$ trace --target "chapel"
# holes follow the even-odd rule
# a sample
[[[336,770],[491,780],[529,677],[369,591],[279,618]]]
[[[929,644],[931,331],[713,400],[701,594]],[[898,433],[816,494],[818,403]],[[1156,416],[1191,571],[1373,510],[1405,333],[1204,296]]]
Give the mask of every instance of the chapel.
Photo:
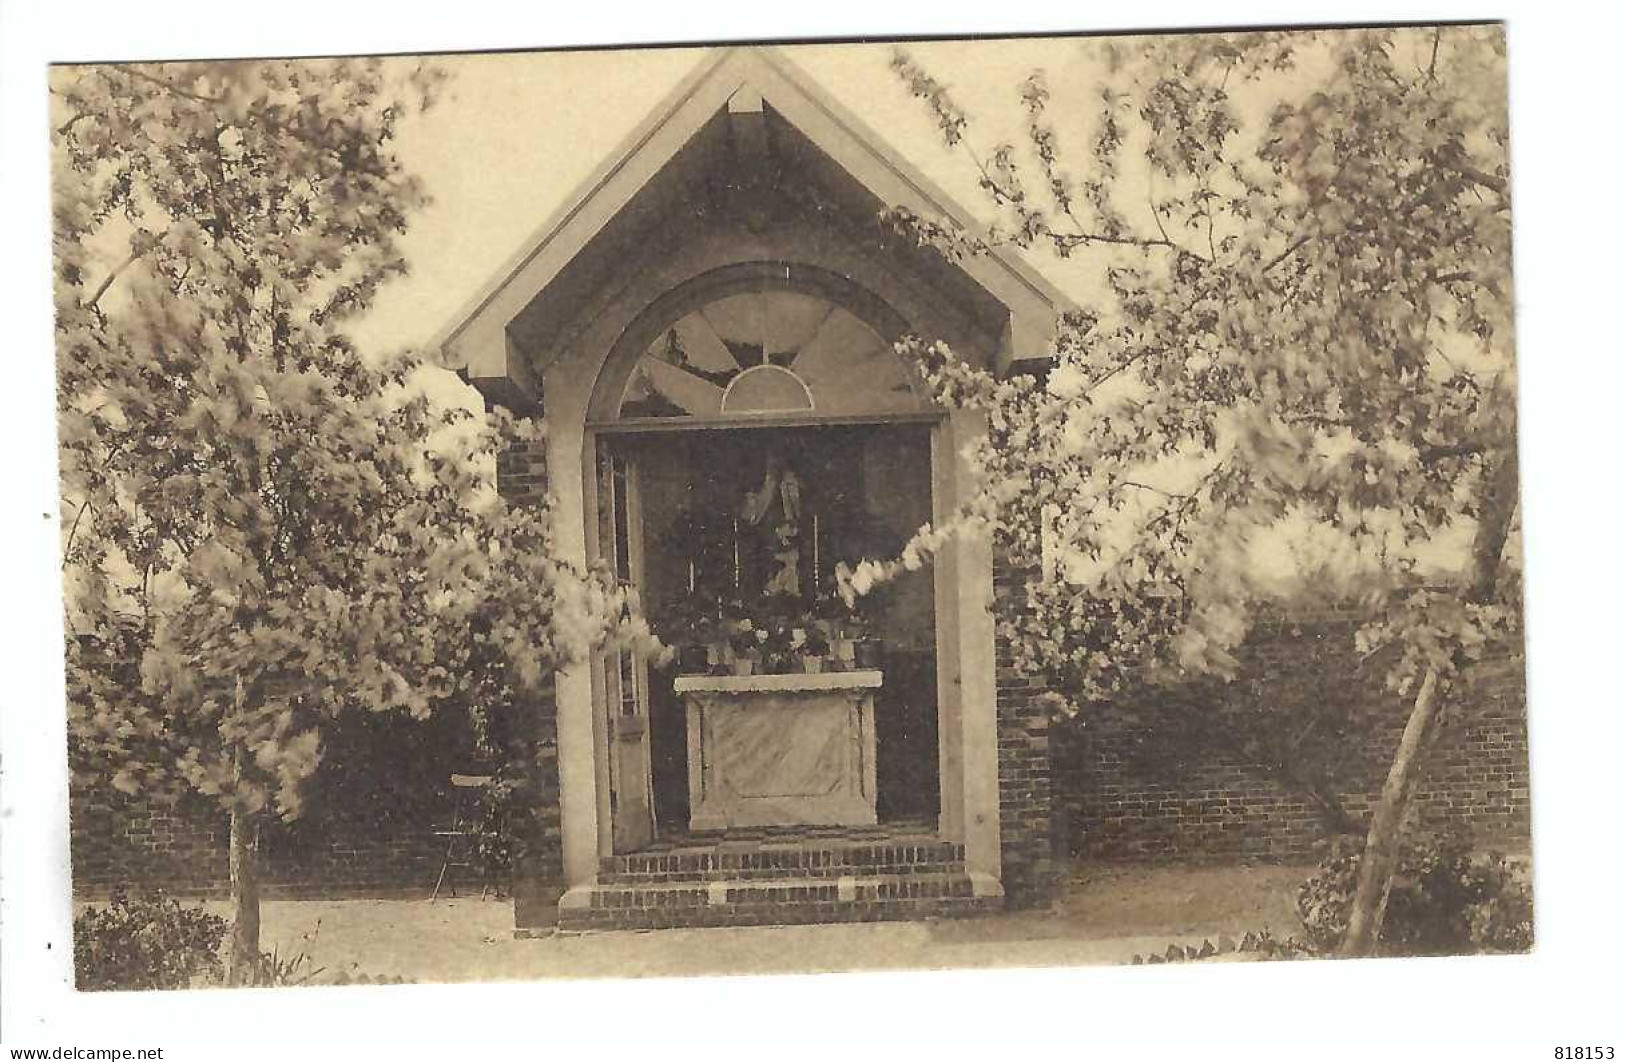
[[[839,593],[839,577],[865,559],[891,558],[916,529],[955,510],[964,442],[982,429],[974,412],[937,408],[892,347],[904,335],[936,340],[1000,374],[1034,371],[1045,363],[1065,298],[1016,256],[999,252],[953,261],[886,228],[886,207],[968,225],[970,217],[875,131],[811,81],[780,48],[717,48],[647,118],[476,297],[438,345],[488,403],[546,421],[547,444],[502,458],[500,488],[519,501],[554,495],[557,545],[570,560],[609,564],[675,654],[669,664],[619,652],[555,674],[526,709],[535,785],[514,881],[517,930],[638,928],[938,917],[1051,902],[1060,863],[1043,692],[1013,669],[994,629],[995,594],[1022,592],[1024,573],[1010,570],[987,540],[955,539],[935,562],[851,603]]]

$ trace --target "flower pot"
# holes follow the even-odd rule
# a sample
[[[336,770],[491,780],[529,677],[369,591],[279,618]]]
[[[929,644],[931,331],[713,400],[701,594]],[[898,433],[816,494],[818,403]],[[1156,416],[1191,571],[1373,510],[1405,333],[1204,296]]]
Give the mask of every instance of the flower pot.
[[[702,674],[709,670],[710,664],[708,648],[702,644],[689,644],[683,646],[680,651],[679,659],[681,672],[688,674]]]
[[[732,662],[733,674],[737,676],[748,676],[753,674],[755,661],[745,658],[737,658]]]
[[[818,674],[823,672],[825,668],[825,659],[822,655],[816,656],[809,655],[800,658],[801,669],[804,674]]]
[[[882,643],[877,640],[866,639],[853,642],[853,655],[854,667],[859,670],[872,670],[881,668],[882,652]]]

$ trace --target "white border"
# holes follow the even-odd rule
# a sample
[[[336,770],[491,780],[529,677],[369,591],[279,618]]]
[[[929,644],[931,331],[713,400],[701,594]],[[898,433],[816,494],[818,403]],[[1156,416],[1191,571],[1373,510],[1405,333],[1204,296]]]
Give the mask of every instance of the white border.
[[[1347,1057],[1373,1043],[1408,1045],[1401,1057],[1440,1056],[1430,1045],[1484,1043],[1482,1057],[1552,1058],[1554,1044],[1625,1044],[1615,994],[1621,950],[1618,760],[1624,750],[1616,647],[1621,601],[1618,506],[1621,345],[1614,310],[1620,303],[1618,51],[1625,38],[1617,9],[1538,2],[1339,3],[1316,8],[1317,21],[1409,21],[1501,15],[1510,19],[1519,347],[1521,353],[1532,716],[1540,946],[1534,958],[1036,971],[310,991],[305,993],[79,997],[63,990],[67,967],[59,601],[57,581],[43,60],[419,50],[723,38],[1035,31],[1288,23],[1305,18],[1302,4],[1280,0],[1099,6],[1047,3],[970,8],[943,3],[691,4],[516,7],[463,1],[453,8],[283,0],[274,5],[85,3],[29,5],[0,0],[0,65],[4,257],[4,452],[6,593],[3,814],[4,1041],[10,1045],[175,1045],[194,1042],[412,1043],[399,1056],[424,1057],[436,1041],[521,1040],[538,1057],[544,1042],[628,1040],[663,1046],[722,1040],[770,1042],[777,1056],[818,1040],[985,1054],[983,1045],[1052,1040],[1072,1056],[1089,1043],[1184,1044],[1207,1057]],[[285,1049],[247,1046],[237,1057],[286,1056]],[[171,1049],[165,1058],[213,1056]]]

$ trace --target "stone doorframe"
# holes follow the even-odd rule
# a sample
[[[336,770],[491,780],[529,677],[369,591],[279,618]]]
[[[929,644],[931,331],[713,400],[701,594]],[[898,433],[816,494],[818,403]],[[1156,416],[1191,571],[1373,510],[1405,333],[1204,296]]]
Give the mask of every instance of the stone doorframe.
[[[556,544],[565,558],[584,565],[596,554],[596,464],[599,441],[610,428],[602,424],[605,395],[619,396],[637,355],[653,336],[697,302],[717,296],[718,289],[746,283],[753,272],[771,286],[799,288],[838,303],[892,339],[911,324],[886,301],[844,277],[810,268],[786,271],[783,261],[736,264],[694,277],[618,321],[602,317],[545,370],[542,391],[546,397],[549,479],[555,486]],[[934,564],[942,837],[965,845],[965,865],[979,897],[1002,896],[999,771],[992,549],[986,540],[955,538]],[[594,664],[561,669],[557,677],[557,743],[565,904],[580,903],[586,890],[597,883],[601,858],[610,853],[610,808],[606,758],[608,717]],[[967,440],[984,429],[979,415],[961,410],[932,418],[933,521],[941,523],[956,507],[956,467]]]

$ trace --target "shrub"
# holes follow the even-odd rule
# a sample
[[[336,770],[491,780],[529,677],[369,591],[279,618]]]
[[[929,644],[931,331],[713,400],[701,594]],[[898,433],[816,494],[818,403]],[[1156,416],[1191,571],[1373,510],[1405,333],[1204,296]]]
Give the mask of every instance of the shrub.
[[[1402,849],[1383,924],[1378,953],[1390,955],[1443,955],[1488,952],[1524,952],[1533,946],[1533,895],[1526,876],[1499,853],[1475,853],[1461,836],[1424,833],[1408,839]],[[1314,875],[1301,888],[1296,903],[1307,943],[1317,952],[1330,953],[1337,948],[1346,930],[1365,839],[1344,837],[1336,839]]]
[[[471,858],[478,868],[484,882],[496,888],[500,892],[511,879],[515,846],[514,833],[519,816],[526,813],[526,807],[519,798],[524,788],[523,781],[515,777],[512,769],[504,769],[498,773],[493,782],[480,793],[478,803],[472,810],[474,833]]]
[[[76,983],[80,990],[179,989],[221,978],[220,946],[228,928],[225,920],[197,907],[184,907],[175,900],[159,894],[131,899],[121,891],[114,893],[106,907],[85,909],[74,921],[74,948]]]

